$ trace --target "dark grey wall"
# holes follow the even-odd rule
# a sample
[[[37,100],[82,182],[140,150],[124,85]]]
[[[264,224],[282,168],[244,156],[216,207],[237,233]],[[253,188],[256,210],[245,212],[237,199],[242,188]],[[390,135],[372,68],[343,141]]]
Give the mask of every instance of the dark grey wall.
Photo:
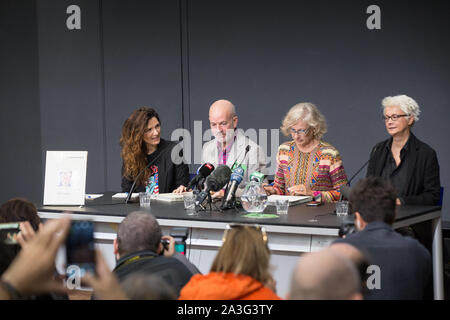
[[[159,113],[162,124],[162,137],[168,139],[174,129],[182,127],[182,107],[180,35],[180,15],[178,1],[171,0],[147,1],[135,1],[110,0],[102,2],[105,102],[106,148],[107,190],[120,190],[120,175],[121,163],[119,142],[122,124],[126,119],[138,106],[149,106],[155,108]]]
[[[105,153],[103,87],[102,53],[101,49],[99,1],[86,0],[77,2],[69,1],[38,0],[37,5],[39,52],[39,70],[42,153],[42,160],[45,165],[45,151],[50,150],[88,150],[88,164],[86,184],[91,192],[99,192],[105,189],[106,176],[105,171],[106,160]],[[81,30],[69,30],[66,26],[66,8],[72,4],[78,4],[81,8],[82,26]]]
[[[164,137],[168,138],[173,129],[183,127],[193,130],[193,120],[203,120],[203,130],[208,128],[207,110],[212,101],[226,97],[237,105],[241,128],[271,129],[279,127],[284,114],[295,103],[309,101],[317,104],[328,120],[329,129],[325,139],[336,146],[342,154],[347,173],[350,177],[366,160],[372,146],[387,137],[381,117],[380,101],[384,96],[405,93],[416,99],[422,108],[422,117],[413,129],[416,135],[437,151],[441,167],[441,185],[446,186],[450,180],[450,171],[446,164],[450,158],[450,147],[446,140],[450,135],[448,102],[450,98],[449,86],[450,24],[447,14],[449,5],[444,1],[376,1],[381,8],[382,29],[371,31],[366,28],[366,8],[373,3],[368,1],[206,1],[122,1],[37,1],[38,39],[30,37],[28,43],[39,43],[39,95],[31,89],[31,97],[39,97],[41,118],[40,140],[34,136],[33,145],[40,144],[39,152],[51,149],[89,150],[87,192],[120,189],[120,150],[118,142],[123,121],[138,106],[147,105],[155,107],[161,114]],[[82,30],[70,31],[65,27],[66,9],[69,4],[78,4],[82,10]],[[445,193],[444,210],[445,219],[450,219],[445,203],[450,201],[449,191]],[[1,105],[15,98],[1,95]],[[4,167],[15,168],[15,164],[2,160]],[[12,54],[7,51],[2,63]],[[6,129],[11,130],[13,124],[6,123]],[[34,51],[29,56],[37,59]]]
[[[43,188],[41,183],[42,177],[41,146],[39,102],[38,57],[37,24],[35,10],[35,3],[31,1],[1,0],[0,5],[0,145],[1,155],[0,176],[2,181],[0,191],[0,201],[3,202],[8,199],[19,196],[39,201],[42,197]]]

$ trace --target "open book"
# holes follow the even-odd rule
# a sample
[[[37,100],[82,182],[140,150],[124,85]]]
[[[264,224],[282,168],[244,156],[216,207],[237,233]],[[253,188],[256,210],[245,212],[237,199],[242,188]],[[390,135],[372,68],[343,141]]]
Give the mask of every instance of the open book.
[[[280,195],[270,195],[268,198],[268,205],[276,205],[276,200],[279,199],[288,198],[289,200],[289,206],[292,206],[304,203],[309,202],[313,200],[313,197],[309,196],[298,196]]]

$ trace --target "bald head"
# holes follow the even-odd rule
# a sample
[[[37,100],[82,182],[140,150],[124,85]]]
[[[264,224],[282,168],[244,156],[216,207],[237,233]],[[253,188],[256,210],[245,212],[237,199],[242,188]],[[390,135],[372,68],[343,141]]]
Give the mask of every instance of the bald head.
[[[335,243],[330,246],[329,249],[348,258],[352,261],[355,262],[363,260],[364,258],[363,254],[355,247],[349,244],[345,243]]]
[[[361,251],[357,248],[352,245],[345,243],[334,243],[328,248],[331,250],[348,258],[353,262],[357,269],[359,273],[363,285],[366,281],[368,276],[367,272],[367,268],[371,265],[370,257],[367,252]]]
[[[228,117],[232,117],[236,115],[236,112],[235,107],[231,102],[227,100],[222,99],[215,101],[210,107],[209,112],[210,118],[212,114],[213,115],[217,115],[220,114],[225,116]]]
[[[221,142],[225,145],[230,143],[234,135],[234,130],[236,129],[238,121],[238,117],[236,115],[235,107],[230,101],[226,100],[219,100],[214,102],[211,106],[209,110],[209,116],[210,126],[213,134],[219,142]]]
[[[360,293],[360,278],[357,269],[350,259],[330,249],[326,249],[319,252],[305,254],[300,259],[294,271],[293,277],[291,282],[290,299],[297,300],[332,300],[359,299],[362,297]]]

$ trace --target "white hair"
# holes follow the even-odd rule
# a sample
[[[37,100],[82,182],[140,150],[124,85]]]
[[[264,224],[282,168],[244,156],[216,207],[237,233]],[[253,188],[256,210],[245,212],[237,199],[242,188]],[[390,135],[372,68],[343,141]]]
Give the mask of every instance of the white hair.
[[[420,110],[419,106],[416,101],[412,98],[406,95],[399,95],[395,96],[391,96],[385,97],[382,101],[383,110],[387,107],[393,106],[397,106],[401,108],[402,111],[406,114],[410,116],[413,116],[415,122],[419,121]]]
[[[291,108],[283,119],[281,129],[282,133],[286,136],[290,136],[290,129],[297,121],[301,120],[307,123],[310,127],[314,128],[314,137],[320,140],[327,131],[327,126],[325,118],[323,115],[314,104],[306,102],[307,103],[299,103],[295,105]]]

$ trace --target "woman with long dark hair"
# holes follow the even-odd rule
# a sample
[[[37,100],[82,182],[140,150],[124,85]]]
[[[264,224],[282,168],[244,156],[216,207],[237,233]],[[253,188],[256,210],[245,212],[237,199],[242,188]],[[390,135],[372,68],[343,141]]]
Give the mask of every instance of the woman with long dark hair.
[[[129,192],[134,180],[139,176],[134,192],[146,192],[154,194],[160,193],[175,192],[182,190],[189,182],[189,170],[187,164],[183,163],[182,154],[173,150],[176,143],[161,138],[161,122],[158,114],[153,108],[145,107],[141,107],[133,112],[125,122],[122,128],[122,134],[120,140],[120,144],[122,148],[121,155],[123,161],[122,174],[122,192]],[[150,162],[154,162],[147,168],[146,168]]]

